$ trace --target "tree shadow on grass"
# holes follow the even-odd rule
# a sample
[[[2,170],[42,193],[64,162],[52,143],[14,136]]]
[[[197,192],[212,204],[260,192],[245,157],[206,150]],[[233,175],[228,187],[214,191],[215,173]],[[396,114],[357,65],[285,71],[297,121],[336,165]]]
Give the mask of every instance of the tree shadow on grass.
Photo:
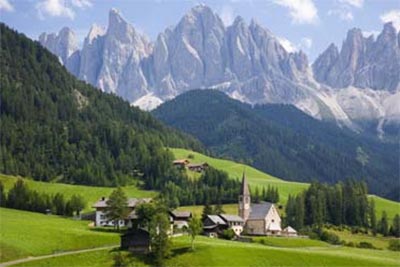
[[[182,247],[180,248],[176,248],[171,251],[171,258],[172,258],[188,253],[190,253],[195,252],[190,248],[192,247]]]

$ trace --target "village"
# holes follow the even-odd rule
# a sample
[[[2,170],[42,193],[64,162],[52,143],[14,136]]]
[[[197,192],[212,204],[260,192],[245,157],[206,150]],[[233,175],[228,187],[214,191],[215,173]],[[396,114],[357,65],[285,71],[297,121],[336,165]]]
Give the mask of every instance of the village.
[[[233,233],[229,239],[238,240],[247,240],[244,236],[253,236],[298,237],[298,233],[293,227],[289,226],[282,229],[282,220],[278,210],[274,204],[269,202],[252,203],[249,185],[244,171],[241,182],[240,194],[238,196],[238,214],[207,214],[201,221],[202,229],[200,233],[211,238],[223,238],[227,231]],[[103,197],[91,207],[95,208],[94,226],[99,227],[123,227],[127,229],[125,233],[121,235],[121,249],[125,249],[134,252],[139,252],[146,253],[151,251],[151,245],[150,234],[146,227],[140,227],[139,219],[136,213],[138,205],[152,202],[152,198],[128,198],[127,207],[129,211],[127,216],[123,219],[117,220],[110,220],[107,214],[108,211],[107,198]],[[183,235],[189,233],[189,223],[193,219],[193,215],[191,211],[173,210],[168,212],[170,224],[168,234],[170,237]],[[173,165],[179,168],[194,172],[202,172],[210,166],[206,163],[196,164],[191,164],[188,159],[173,160]]]

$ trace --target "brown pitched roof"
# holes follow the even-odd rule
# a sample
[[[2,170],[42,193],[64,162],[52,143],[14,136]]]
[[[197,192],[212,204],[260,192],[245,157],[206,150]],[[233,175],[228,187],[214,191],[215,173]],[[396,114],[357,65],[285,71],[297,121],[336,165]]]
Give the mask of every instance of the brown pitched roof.
[[[149,198],[129,198],[127,202],[127,206],[130,208],[134,208],[135,207],[139,204],[146,203],[148,203],[153,199]],[[108,206],[107,203],[108,198],[102,198],[91,207],[96,208],[105,208]]]
[[[193,214],[189,211],[179,211],[175,210],[171,212],[171,215],[176,218],[190,218],[192,215]]]
[[[174,160],[173,163],[174,164],[188,164],[190,161],[187,159],[176,159],[178,160]]]

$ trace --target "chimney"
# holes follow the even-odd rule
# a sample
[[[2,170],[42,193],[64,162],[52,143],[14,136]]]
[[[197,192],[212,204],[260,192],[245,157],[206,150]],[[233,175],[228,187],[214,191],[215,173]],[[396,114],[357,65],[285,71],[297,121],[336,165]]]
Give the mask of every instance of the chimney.
[[[105,197],[104,196],[100,198],[102,199],[100,200],[105,201]]]

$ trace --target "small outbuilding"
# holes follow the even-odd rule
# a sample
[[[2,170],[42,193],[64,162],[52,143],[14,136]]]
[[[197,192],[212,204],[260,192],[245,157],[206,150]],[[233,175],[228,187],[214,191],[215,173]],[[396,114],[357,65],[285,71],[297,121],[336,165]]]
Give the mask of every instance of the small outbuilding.
[[[187,167],[190,171],[199,172],[199,173],[204,171],[209,167],[208,163],[204,162],[205,163],[195,164],[188,164]]]
[[[297,231],[293,228],[290,226],[288,226],[282,230],[282,234],[283,236],[294,237],[298,236]]]
[[[151,251],[150,239],[150,235],[148,231],[141,229],[134,229],[136,230],[131,230],[121,236],[121,249],[127,250],[132,252],[143,253],[147,253]]]

